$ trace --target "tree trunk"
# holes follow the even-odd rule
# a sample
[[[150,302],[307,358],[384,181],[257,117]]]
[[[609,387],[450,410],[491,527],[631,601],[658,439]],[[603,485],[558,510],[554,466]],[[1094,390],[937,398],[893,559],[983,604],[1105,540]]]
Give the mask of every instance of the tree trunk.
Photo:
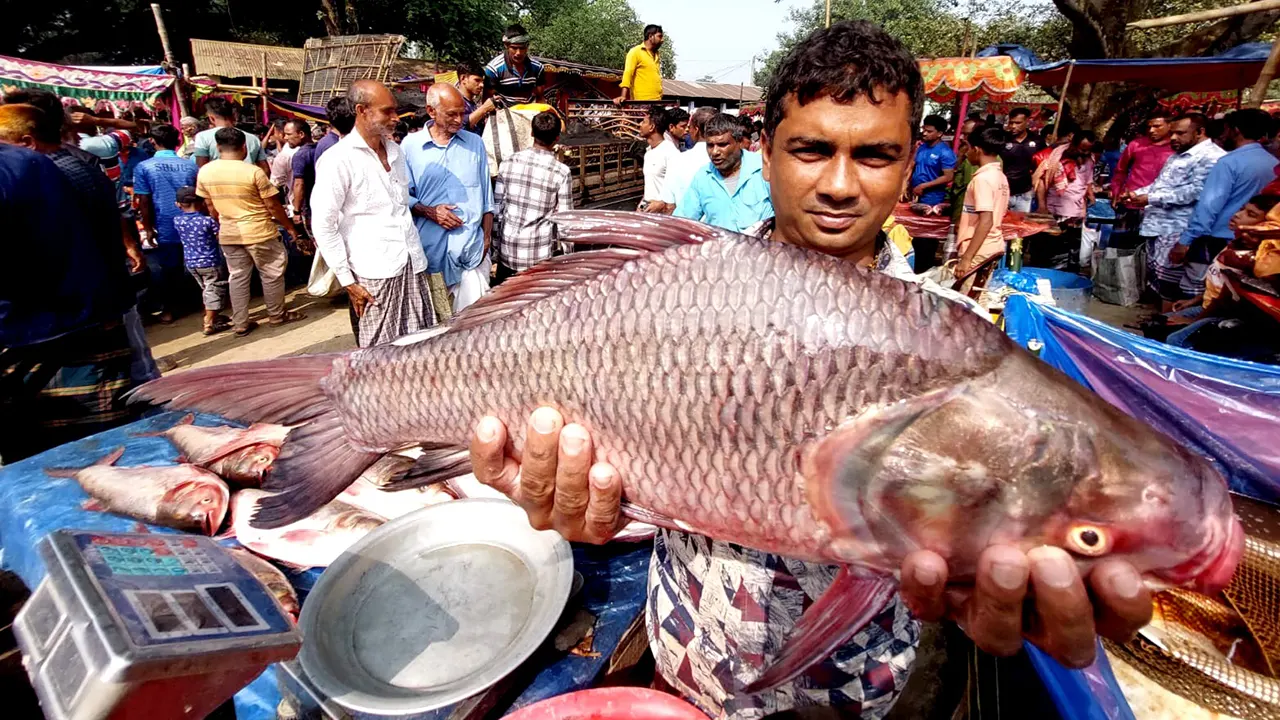
[[[327,36],[335,36],[343,34],[343,27],[342,18],[339,13],[332,0],[320,0],[322,9],[322,14]]]

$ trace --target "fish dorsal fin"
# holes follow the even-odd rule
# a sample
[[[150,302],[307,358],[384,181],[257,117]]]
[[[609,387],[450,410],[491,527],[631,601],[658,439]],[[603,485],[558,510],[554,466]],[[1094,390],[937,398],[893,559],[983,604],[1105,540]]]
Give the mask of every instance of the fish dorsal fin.
[[[741,239],[739,235],[690,220],[667,216],[615,211],[565,211],[553,215],[549,218],[556,223],[561,240],[584,245],[608,245],[612,247],[553,257],[516,275],[479,299],[451,322],[449,330],[464,330],[508,316],[535,302],[608,272],[649,253],[661,252],[674,247],[711,241]]]

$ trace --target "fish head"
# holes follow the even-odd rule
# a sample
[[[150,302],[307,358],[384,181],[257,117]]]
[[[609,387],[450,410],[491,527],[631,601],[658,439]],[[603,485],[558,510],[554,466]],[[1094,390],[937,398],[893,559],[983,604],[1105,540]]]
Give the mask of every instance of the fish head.
[[[260,483],[264,475],[273,465],[279,454],[280,446],[264,443],[258,443],[238,449],[220,460],[219,464],[227,477],[243,482],[250,481]]]
[[[159,517],[172,518],[184,526],[198,528],[206,535],[214,535],[223,522],[230,504],[230,496],[228,488],[220,480],[197,478],[179,483],[167,491],[160,501],[158,513]]]
[[[859,416],[823,439],[807,466],[811,503],[845,545],[865,554],[868,547],[878,549],[886,569],[895,569],[905,553],[928,548],[946,558],[953,578],[971,577],[981,551],[991,544],[1012,544],[1025,550],[1045,544],[1068,551],[1083,571],[1104,558],[1120,558],[1132,564],[1154,590],[1174,586],[1212,593],[1227,585],[1243,552],[1244,534],[1233,510],[1225,479],[1211,464],[1145,424],[1129,416],[1026,353],[1015,353],[994,373]]]

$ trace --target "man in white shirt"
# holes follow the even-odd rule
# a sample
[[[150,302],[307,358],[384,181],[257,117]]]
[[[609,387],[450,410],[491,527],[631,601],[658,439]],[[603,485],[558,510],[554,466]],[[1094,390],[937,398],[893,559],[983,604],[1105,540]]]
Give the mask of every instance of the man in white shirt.
[[[357,343],[361,347],[384,343],[429,327],[435,323],[426,272],[427,262],[410,213],[408,176],[402,152],[390,138],[397,122],[395,99],[386,87],[373,80],[360,80],[352,84],[346,95],[356,115],[355,128],[317,161],[316,181],[311,198],[314,234],[318,250],[348,294],[358,320],[356,329]]]
[[[645,153],[643,165],[644,181],[644,196],[639,208],[641,212],[662,213],[668,212],[667,204],[662,201],[661,197],[669,165],[682,154],[667,135],[670,125],[670,119],[666,110],[657,106],[651,106],[648,114],[640,124],[640,137],[645,139],[649,146]]]
[[[695,145],[672,160],[667,169],[666,179],[660,197],[666,208],[666,213],[674,212],[678,203],[684,196],[696,173],[706,167],[710,162],[706,147],[704,132],[706,122],[718,113],[714,107],[704,106],[696,109],[689,118],[688,132]]]

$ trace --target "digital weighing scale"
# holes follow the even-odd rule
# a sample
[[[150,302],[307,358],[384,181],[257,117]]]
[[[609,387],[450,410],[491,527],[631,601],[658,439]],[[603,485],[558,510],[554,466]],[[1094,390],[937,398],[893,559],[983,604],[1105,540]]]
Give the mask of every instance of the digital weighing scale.
[[[270,592],[210,538],[190,535],[124,534],[60,530],[43,539],[38,548],[48,573],[15,619],[14,630],[27,670],[47,718],[51,720],[125,720],[133,718],[203,718],[260,674],[268,665],[295,657],[302,637]]]

